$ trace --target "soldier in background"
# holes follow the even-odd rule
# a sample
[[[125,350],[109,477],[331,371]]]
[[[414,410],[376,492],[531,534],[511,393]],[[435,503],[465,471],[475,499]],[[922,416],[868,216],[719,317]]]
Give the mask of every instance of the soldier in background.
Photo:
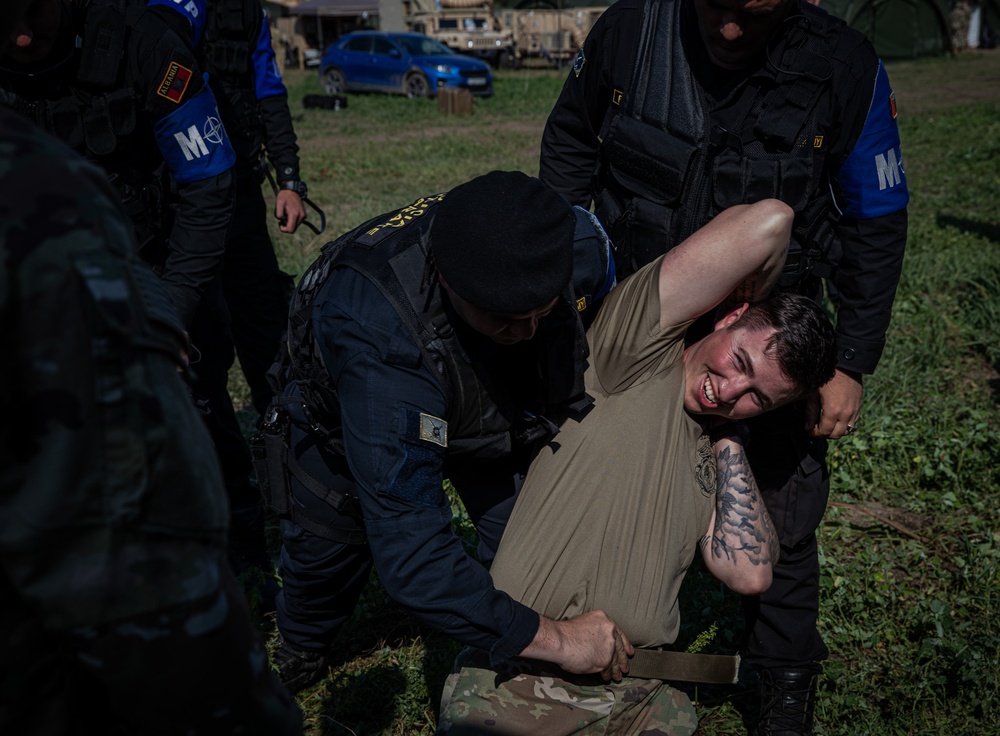
[[[253,628],[246,605],[225,562],[226,500],[216,459],[179,374],[185,342],[182,325],[159,279],[136,258],[132,228],[104,174],[13,112],[0,107],[0,313],[9,354],[2,368],[2,401],[7,410],[0,422],[0,683],[0,733],[24,735],[86,733],[301,734],[301,715],[268,669],[264,649]],[[29,0],[8,0],[0,6],[0,46]],[[30,31],[19,25],[17,38]]]
[[[257,0],[194,0],[180,4],[170,0],[149,0],[148,5],[169,8],[185,20],[200,64],[219,103],[219,113],[236,153],[234,213],[227,240],[218,293],[199,312],[191,338],[202,347],[202,372],[215,378],[214,395],[226,392],[226,378],[237,354],[257,413],[262,415],[272,396],[265,375],[273,363],[285,331],[293,279],[279,268],[268,228],[268,206],[262,193],[266,165],[264,153],[277,173],[277,199],[273,212],[282,233],[293,234],[307,216],[303,200],[307,190],[299,172],[298,148],[288,105],[288,95],[277,67],[266,15]],[[241,468],[229,483],[234,515],[233,556],[237,571],[252,565],[268,573],[273,569],[265,544],[259,493],[249,484],[250,466],[249,452],[242,434],[220,428],[220,447],[224,468]],[[265,609],[271,610],[277,585],[269,580],[261,590]]]

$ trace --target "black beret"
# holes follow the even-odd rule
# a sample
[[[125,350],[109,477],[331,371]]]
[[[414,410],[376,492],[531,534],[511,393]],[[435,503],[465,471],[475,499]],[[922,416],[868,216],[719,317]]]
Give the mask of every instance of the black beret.
[[[436,266],[451,289],[472,305],[488,311],[509,314],[526,312],[546,305],[566,289],[572,277],[574,236],[576,219],[568,202],[537,179],[520,172],[493,171],[456,187],[445,195],[435,214],[430,233],[430,246]]]

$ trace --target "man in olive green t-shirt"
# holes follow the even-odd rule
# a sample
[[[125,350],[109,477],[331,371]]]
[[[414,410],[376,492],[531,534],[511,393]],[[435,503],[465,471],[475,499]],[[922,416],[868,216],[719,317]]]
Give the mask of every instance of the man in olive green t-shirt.
[[[558,620],[600,609],[609,615],[625,633],[619,653],[673,643],[679,627],[677,592],[698,546],[710,571],[738,593],[754,594],[767,589],[779,546],[745,458],[742,420],[802,397],[830,378],[834,362],[834,331],[824,313],[810,300],[790,294],[757,303],[772,287],[781,269],[790,235],[791,211],[777,200],[731,208],[665,255],[626,280],[609,294],[588,334],[592,354],[585,385],[596,403],[582,421],[568,420],[533,463],[491,569],[496,586],[542,614]],[[441,730],[449,734],[492,733],[602,733],[613,725],[624,733],[692,733],[698,723],[688,697],[656,680],[623,677],[629,669],[615,658],[601,680],[576,677],[523,659],[499,671],[470,649],[460,656],[442,699]],[[716,330],[690,346],[684,340],[693,320],[718,306]]]

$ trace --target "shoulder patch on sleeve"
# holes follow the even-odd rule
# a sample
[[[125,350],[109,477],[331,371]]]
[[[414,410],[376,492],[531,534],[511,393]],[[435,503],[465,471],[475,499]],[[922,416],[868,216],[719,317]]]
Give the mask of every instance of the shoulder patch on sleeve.
[[[419,413],[419,436],[420,440],[433,443],[443,447],[447,447],[447,421],[424,413]]]
[[[573,72],[578,79],[586,62],[586,58],[582,47],[575,58],[573,65]]]
[[[190,81],[193,75],[193,71],[177,62],[171,61],[157,90],[158,95],[175,103],[179,103],[182,99]]]

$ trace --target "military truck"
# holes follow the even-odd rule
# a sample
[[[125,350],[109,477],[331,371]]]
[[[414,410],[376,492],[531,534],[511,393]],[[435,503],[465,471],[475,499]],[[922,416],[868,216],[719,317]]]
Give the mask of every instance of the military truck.
[[[548,0],[527,0],[514,7],[498,9],[501,26],[512,31],[514,42],[514,57],[518,65],[533,60],[542,60],[558,67],[575,57],[594,23],[608,6],[592,6],[566,7],[561,3],[558,9]]]
[[[494,14],[492,0],[403,0],[404,20],[409,30],[423,34],[435,39],[457,52],[481,58],[496,67],[511,65],[515,59],[513,33],[508,29],[501,28],[498,19]]]

